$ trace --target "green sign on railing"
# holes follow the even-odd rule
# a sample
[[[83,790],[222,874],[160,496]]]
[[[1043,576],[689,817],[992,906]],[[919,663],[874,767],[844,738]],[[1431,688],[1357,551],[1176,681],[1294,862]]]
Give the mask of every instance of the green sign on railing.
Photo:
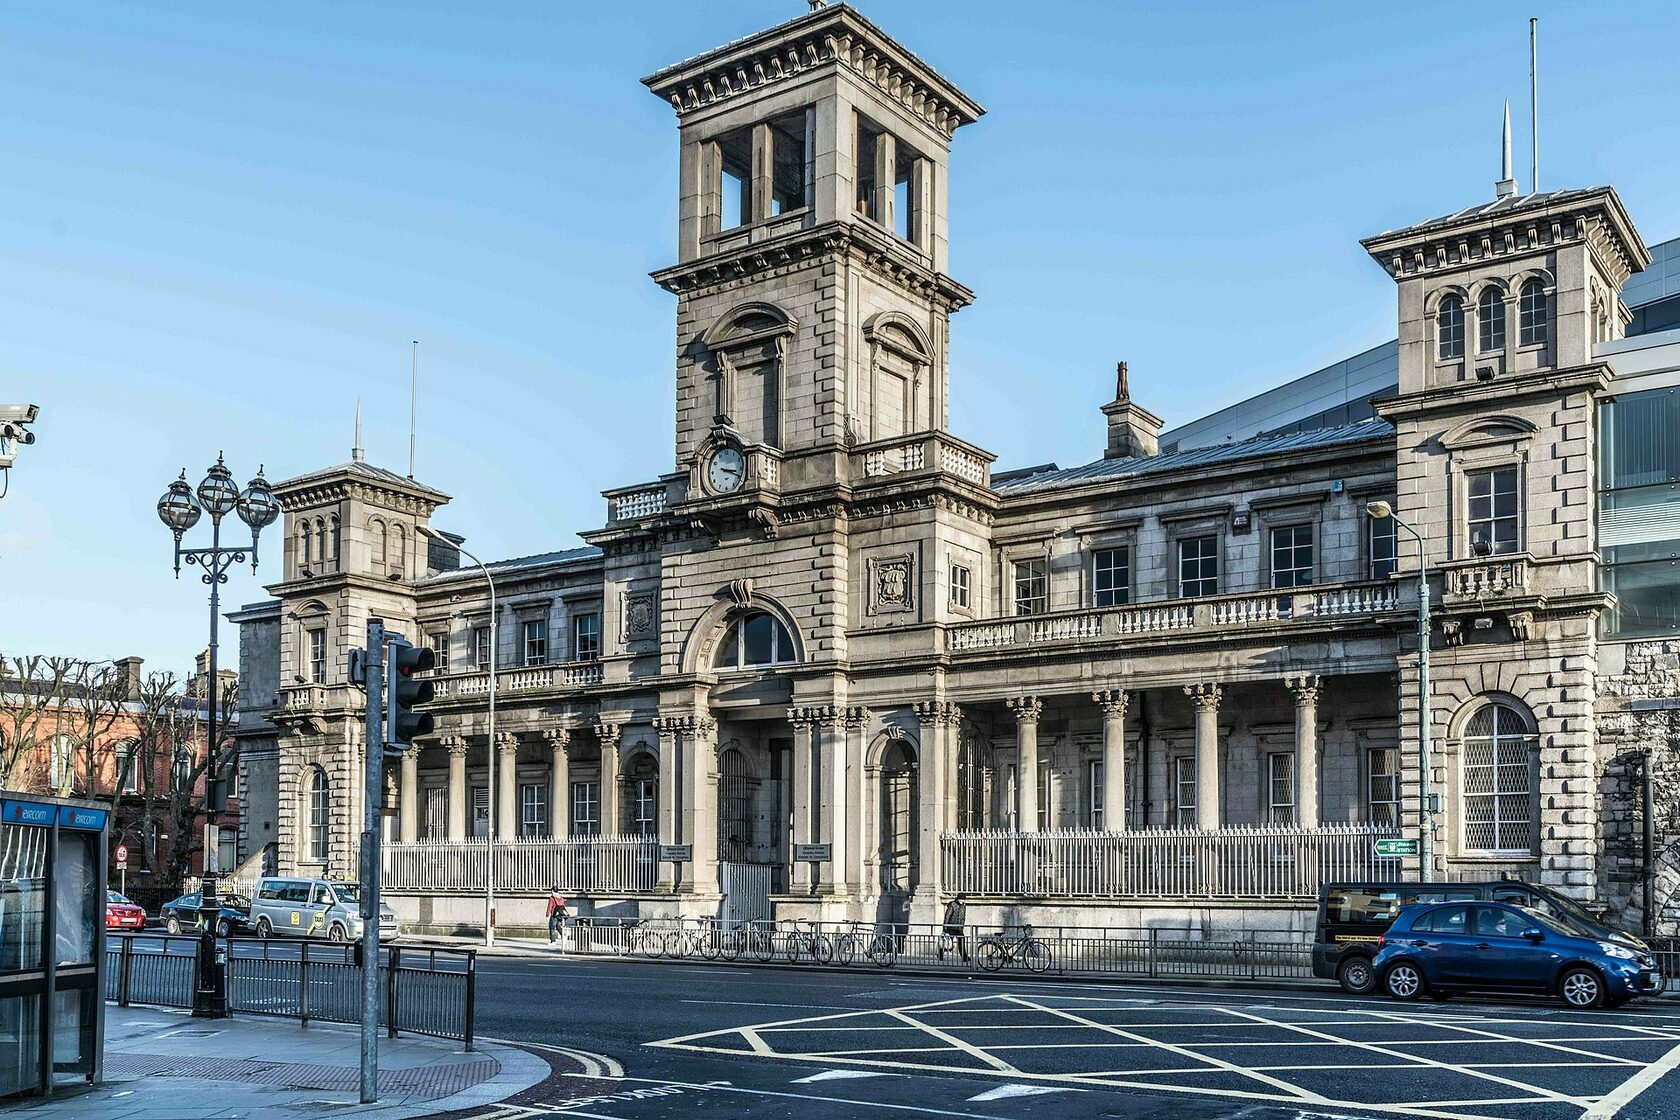
[[[1374,840],[1374,854],[1379,857],[1393,857],[1417,855],[1419,851],[1419,843],[1418,839],[1392,838]]]

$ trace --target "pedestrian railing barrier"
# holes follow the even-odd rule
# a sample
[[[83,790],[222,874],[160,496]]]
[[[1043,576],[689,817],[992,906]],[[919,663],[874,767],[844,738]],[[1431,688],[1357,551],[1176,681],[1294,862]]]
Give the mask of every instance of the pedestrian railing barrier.
[[[360,946],[296,939],[226,938],[228,1007],[231,1012],[294,1018],[306,1027],[310,1020],[346,1023],[360,1023]],[[463,1041],[471,1050],[474,1034],[476,950],[393,946],[380,948],[380,1022],[393,1038],[404,1032]],[[190,1008],[198,979],[198,937],[112,934],[107,937],[106,999],[124,1006],[134,1003]]]
[[[756,922],[734,925],[711,919],[667,919],[627,920],[596,917],[571,920],[563,932],[562,949],[575,953],[771,964],[848,967],[862,969],[904,967],[1066,976],[1243,980],[1312,979],[1311,936],[1278,929],[1211,934],[1159,929],[964,925],[960,934],[936,925],[785,922]],[[1665,994],[1680,996],[1680,938],[1652,943],[1666,980]]]
[[[1168,829],[1121,832],[1066,830],[1025,834],[1000,830],[948,833],[941,837],[944,883],[951,893],[991,896],[1122,898],[1315,899],[1325,882],[1378,879],[1399,874],[1399,858],[1376,855],[1375,840],[1400,837],[1396,828],[1355,824],[1328,824],[1312,829],[1284,826],[1233,827],[1214,830]]]

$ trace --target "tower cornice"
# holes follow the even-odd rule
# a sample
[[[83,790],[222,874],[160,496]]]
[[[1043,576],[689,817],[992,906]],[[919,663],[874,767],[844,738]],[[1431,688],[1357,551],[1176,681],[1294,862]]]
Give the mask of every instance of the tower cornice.
[[[670,103],[680,116],[813,71],[844,69],[892,97],[903,108],[949,138],[959,126],[976,121],[985,110],[926,63],[848,5],[838,4],[823,7],[777,26],[666,67],[641,80],[653,93]]]

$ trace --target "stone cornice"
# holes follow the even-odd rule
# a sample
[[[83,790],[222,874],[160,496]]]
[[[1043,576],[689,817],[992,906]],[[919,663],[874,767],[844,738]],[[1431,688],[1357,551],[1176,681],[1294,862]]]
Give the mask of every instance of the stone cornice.
[[[659,270],[650,274],[655,283],[676,295],[722,290],[734,285],[756,283],[829,258],[845,256],[887,280],[953,312],[973,302],[975,293],[945,274],[932,271],[914,257],[896,238],[863,222],[839,221],[799,230],[771,240]]]
[[[680,117],[813,71],[845,71],[887,95],[902,108],[948,138],[963,124],[971,123],[984,113],[983,108],[863,16],[845,5],[831,5],[663,69],[642,80],[652,93],[671,104]]]
[[[1612,378],[1608,364],[1599,362],[1587,365],[1508,375],[1486,382],[1455,383],[1372,401],[1380,416],[1389,421],[1415,419],[1436,412],[1479,412],[1492,404],[1533,395],[1553,396],[1579,390],[1594,394],[1606,391]]]

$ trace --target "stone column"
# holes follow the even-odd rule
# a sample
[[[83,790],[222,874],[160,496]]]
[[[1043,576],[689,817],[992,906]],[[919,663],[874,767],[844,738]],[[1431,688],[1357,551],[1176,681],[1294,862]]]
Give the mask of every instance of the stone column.
[[[1295,823],[1302,828],[1315,829],[1319,827],[1319,749],[1317,719],[1317,709],[1321,678],[1317,675],[1303,675],[1287,678],[1286,683],[1294,697],[1296,718],[1295,771]]]
[[[686,718],[682,737],[686,741],[684,755],[684,842],[693,844],[691,888],[696,894],[714,894],[718,892],[717,828],[718,808],[717,804],[716,721],[708,717],[699,716]]]
[[[1218,738],[1218,710],[1222,689],[1217,682],[1202,682],[1184,687],[1184,691],[1193,700],[1196,715],[1195,738],[1197,801],[1196,808],[1196,826],[1206,831],[1220,827],[1220,750]]]
[[[1103,729],[1102,750],[1104,779],[1101,792],[1103,812],[1103,828],[1107,831],[1126,831],[1127,817],[1125,770],[1125,722],[1129,701],[1128,694],[1122,690],[1105,690],[1092,693],[1092,698],[1103,710]]]
[[[516,770],[517,736],[507,732],[498,732],[493,746],[497,753],[497,790],[492,793],[496,798],[496,835],[498,839],[510,839],[518,836],[517,774]]]
[[[656,717],[652,723],[659,742],[657,793],[657,840],[660,845],[680,844],[681,798],[681,775],[679,719],[672,717]],[[672,890],[675,881],[675,866],[662,860],[657,863],[657,887],[662,890]]]
[[[461,840],[467,837],[466,816],[468,799],[470,795],[466,777],[467,744],[462,736],[452,736],[443,741],[449,756],[446,807],[447,837],[452,840]]]
[[[960,784],[963,779],[960,763],[961,749],[961,712],[959,707],[953,703],[948,710],[949,724],[944,740],[944,760],[942,772],[944,779],[943,832],[956,832],[958,827]]]
[[[605,836],[617,836],[620,832],[620,812],[621,802],[619,782],[619,758],[621,725],[603,721],[597,724],[597,735],[600,746],[600,812],[601,834]]]
[[[793,732],[791,768],[791,844],[799,845],[815,842],[814,817],[815,788],[819,770],[815,758],[819,737],[818,724],[823,709],[812,707],[790,708],[789,717]],[[813,885],[811,864],[793,858],[795,854],[789,850],[791,891],[796,894],[810,893]]]
[[[846,813],[836,818],[844,825],[844,837],[836,836],[836,844],[844,843],[844,853],[837,849],[835,874],[837,885],[848,882],[863,888],[868,846],[872,841],[873,832],[869,826],[870,789],[866,755],[869,727],[872,714],[866,707],[855,706],[844,709],[846,766],[843,780],[847,786]]]
[[[399,805],[399,839],[404,842],[415,842],[418,838],[418,795],[418,755],[421,747],[417,744],[401,754],[398,797]]]
[[[570,783],[568,747],[571,733],[565,729],[551,729],[543,732],[543,737],[550,750],[550,763],[549,834],[556,839],[563,839],[571,833],[569,807]]]
[[[917,750],[917,848],[915,896],[924,904],[914,908],[920,913],[932,914],[937,910],[943,879],[941,837],[943,821],[945,738],[950,726],[950,705],[943,702],[916,703],[913,710],[919,726],[919,740]]]
[[[1008,699],[1007,703],[1017,719],[1017,831],[1029,833],[1038,832],[1038,726],[1042,711],[1042,702],[1035,696],[1021,696]]]

